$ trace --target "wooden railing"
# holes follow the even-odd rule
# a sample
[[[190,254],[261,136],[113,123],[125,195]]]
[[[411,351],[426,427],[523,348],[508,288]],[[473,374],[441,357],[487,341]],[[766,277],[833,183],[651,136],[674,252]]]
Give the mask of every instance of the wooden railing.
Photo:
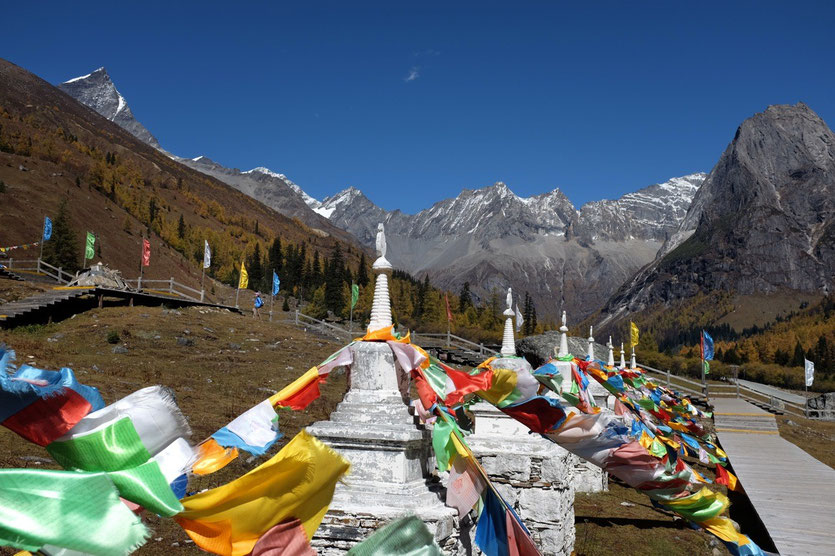
[[[163,279],[145,279],[125,280],[126,284],[133,287],[138,291],[153,291],[175,295],[196,301],[203,302],[205,298],[205,292],[185,285],[178,282],[172,277],[167,280]]]
[[[38,271],[38,263],[39,259],[19,259],[9,258],[9,259],[0,263],[6,268],[11,271],[27,271],[34,272]]]
[[[652,376],[661,377],[668,387],[693,395],[704,395],[709,398],[712,394],[715,397],[735,397],[762,405],[766,405],[777,411],[788,412],[798,416],[810,418],[835,418],[835,411],[811,409],[799,404],[753,390],[733,379],[730,384],[720,384],[710,383],[705,385],[705,390],[700,382],[673,374],[669,371],[662,371],[645,365],[637,364]]]
[[[298,326],[303,326],[315,328],[321,332],[335,337],[341,340],[351,340],[356,335],[343,327],[326,322],[304,314],[296,309],[294,322]]]
[[[37,272],[46,276],[50,277],[60,283],[66,284],[72,281],[76,276],[68,272],[64,271],[62,267],[56,267],[38,258],[37,263]]]
[[[440,339],[444,341],[445,346],[462,350],[479,356],[492,355],[499,355],[495,351],[485,347],[482,343],[476,343],[466,339],[450,333],[426,333],[414,331],[411,334],[412,341],[416,344],[420,345],[419,338]]]

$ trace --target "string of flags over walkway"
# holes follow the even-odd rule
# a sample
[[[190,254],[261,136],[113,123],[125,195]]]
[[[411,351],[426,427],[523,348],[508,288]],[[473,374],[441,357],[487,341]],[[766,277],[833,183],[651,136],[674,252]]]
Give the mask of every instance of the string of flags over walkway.
[[[335,368],[353,365],[353,341],[264,401],[247,410],[203,441],[192,444],[190,427],[169,389],[158,385],[144,388],[107,405],[95,387],[79,383],[69,368],[53,371],[14,365],[14,352],[0,346],[0,423],[29,441],[43,446],[65,470],[0,469],[0,544],[50,554],[62,548],[98,555],[127,554],[146,543],[150,533],[140,517],[141,509],[175,520],[201,549],[220,555],[266,554],[292,546],[303,555],[329,507],[337,482],[351,470],[348,460],[304,430],[266,461],[226,484],[192,495],[188,490],[190,476],[213,474],[245,452],[256,458],[265,455],[280,437],[280,411],[301,411],[321,395],[319,387]],[[469,372],[448,367],[393,330],[385,273],[379,273],[368,333],[354,342],[385,342],[402,369],[408,370],[419,396],[413,403],[422,419],[433,424],[432,439],[438,471],[449,471],[447,504],[476,520],[475,543],[488,556],[539,554],[526,526],[496,488],[466,442],[470,431],[457,418],[459,410],[483,399],[541,436],[598,466],[647,495],[655,506],[676,514],[721,539],[733,554],[755,555],[763,553],[727,516],[728,499],[684,460],[689,457],[715,466],[716,481],[732,490],[742,488],[727,467],[727,456],[699,422],[710,416],[673,391],[655,383],[638,368],[615,367],[589,357],[570,356],[562,340],[559,355],[536,370],[515,354],[510,294],[501,357],[491,357]],[[373,555],[441,552],[421,522],[407,518],[394,522],[351,549],[353,554]],[[596,405],[588,389],[595,380],[616,398],[613,411]]]

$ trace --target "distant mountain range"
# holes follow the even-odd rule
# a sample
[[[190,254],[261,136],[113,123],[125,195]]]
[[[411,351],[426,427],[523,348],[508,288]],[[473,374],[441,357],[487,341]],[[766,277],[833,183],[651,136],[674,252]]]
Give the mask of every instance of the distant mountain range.
[[[352,187],[318,202],[284,175],[262,167],[246,171],[224,167],[205,156],[186,158],[168,155],[183,164],[217,178],[282,213],[330,234],[337,228],[351,233],[362,245],[373,247],[378,222],[386,222],[390,257],[395,266],[419,276],[427,272],[435,285],[456,290],[468,281],[475,296],[483,299],[493,290],[512,286],[518,292],[530,291],[542,315],[554,315],[565,308],[578,320],[592,313],[635,272],[653,259],[660,246],[676,231],[705,175],[698,172],[645,188],[617,199],[591,202],[577,210],[559,189],[529,198],[520,198],[501,182],[480,189],[462,191],[456,198],[444,200],[413,216],[397,210],[389,212],[373,204],[360,190]],[[70,80],[58,86],[157,149],[160,145],[135,118],[103,68],[88,75]]]

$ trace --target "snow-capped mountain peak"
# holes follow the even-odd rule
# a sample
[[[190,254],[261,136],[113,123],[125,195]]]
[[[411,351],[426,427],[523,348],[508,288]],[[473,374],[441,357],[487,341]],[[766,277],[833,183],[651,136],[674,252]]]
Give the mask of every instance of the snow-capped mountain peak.
[[[243,174],[260,174],[281,180],[289,187],[301,195],[307,205],[315,211],[321,207],[322,203],[308,194],[299,186],[292,181],[285,175],[281,173],[277,173],[265,167],[257,167],[247,171],[243,172]]]
[[[161,150],[159,142],[141,123],[136,120],[124,96],[117,90],[105,68],[101,67],[89,74],[71,79],[58,85],[59,88],[77,100],[120,126],[143,142]]]

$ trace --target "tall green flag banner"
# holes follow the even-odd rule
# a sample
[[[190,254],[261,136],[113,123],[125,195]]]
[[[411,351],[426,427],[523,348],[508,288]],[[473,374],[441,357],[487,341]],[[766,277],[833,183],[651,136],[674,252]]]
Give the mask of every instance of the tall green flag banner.
[[[27,469],[1,469],[0,474],[0,544],[34,552],[47,545],[94,555],[128,554],[144,544],[149,535],[148,530],[120,499],[115,486],[107,474]]]
[[[95,235],[91,232],[88,231],[86,236],[85,259],[89,259],[92,260],[95,255],[94,245],[95,247]]]
[[[359,293],[359,286],[356,284],[352,284],[351,291],[351,309],[353,309],[356,305],[358,301]]]

